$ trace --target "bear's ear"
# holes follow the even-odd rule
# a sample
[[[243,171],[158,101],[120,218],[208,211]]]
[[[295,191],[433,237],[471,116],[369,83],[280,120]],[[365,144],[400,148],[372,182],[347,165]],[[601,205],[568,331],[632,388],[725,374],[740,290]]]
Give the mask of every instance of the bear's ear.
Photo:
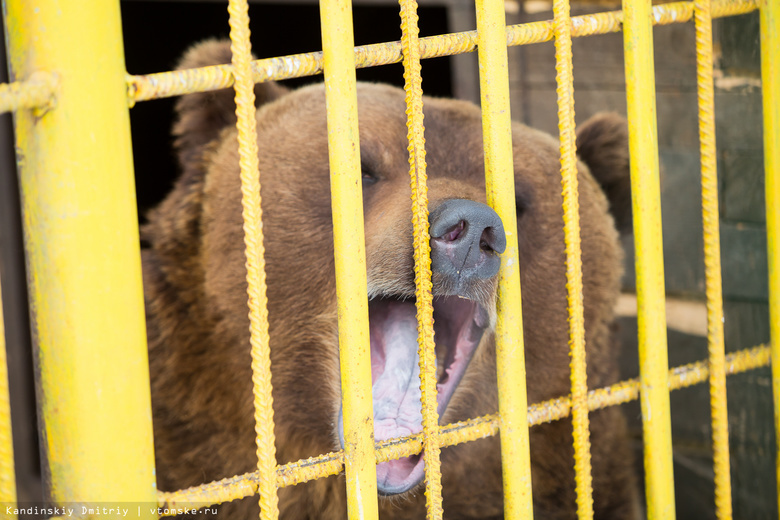
[[[230,88],[181,96],[176,105],[177,119],[172,132],[176,138],[175,145],[183,171],[186,172],[200,162],[205,146],[217,138],[224,127],[235,125],[236,121],[234,95],[234,90]],[[181,70],[230,63],[231,57],[230,42],[226,40],[206,40],[191,47],[183,56],[177,68]],[[286,94],[289,90],[274,82],[259,83],[254,88],[257,106],[270,102]]]
[[[632,213],[627,121],[620,115],[613,113],[598,113],[585,122],[577,131],[576,147],[579,157],[589,168],[593,176],[600,185],[607,196],[616,225],[621,234],[630,233],[632,229]]]

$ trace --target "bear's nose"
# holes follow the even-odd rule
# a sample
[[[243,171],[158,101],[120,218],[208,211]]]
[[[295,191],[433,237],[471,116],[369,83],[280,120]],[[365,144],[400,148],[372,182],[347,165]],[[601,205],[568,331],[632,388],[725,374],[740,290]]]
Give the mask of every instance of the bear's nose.
[[[488,279],[497,275],[500,264],[499,254],[506,249],[506,238],[502,222],[498,215],[487,205],[467,199],[450,199],[443,202],[431,212],[429,219],[430,225],[432,269],[456,281],[459,284],[477,279]]]

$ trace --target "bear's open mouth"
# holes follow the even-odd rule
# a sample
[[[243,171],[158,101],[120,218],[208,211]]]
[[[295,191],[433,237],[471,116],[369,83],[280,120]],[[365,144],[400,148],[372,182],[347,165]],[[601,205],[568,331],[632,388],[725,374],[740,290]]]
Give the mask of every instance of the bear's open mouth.
[[[376,442],[422,432],[421,400],[416,311],[414,300],[390,297],[379,297],[369,301],[369,313],[373,392],[374,432]],[[440,296],[434,298],[434,327],[437,368],[437,409],[440,420],[474,353],[490,321],[488,312],[475,301],[456,296]],[[424,475],[423,457],[419,454],[401,459],[388,461],[377,465],[378,492],[385,495],[402,493],[411,489],[421,481]],[[343,417],[339,413],[339,432],[343,446]]]

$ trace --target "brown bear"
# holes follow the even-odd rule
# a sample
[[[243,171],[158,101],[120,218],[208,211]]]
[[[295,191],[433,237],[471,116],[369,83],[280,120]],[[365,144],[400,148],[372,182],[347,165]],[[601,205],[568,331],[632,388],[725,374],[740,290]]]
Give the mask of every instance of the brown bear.
[[[226,90],[181,97],[174,132],[182,173],[170,195],[150,216],[142,234],[151,246],[143,254],[158,482],[160,489],[170,491],[252,471],[256,465],[241,200],[233,92]],[[324,86],[320,84],[289,91],[276,83],[256,85],[258,133],[277,457],[280,464],[340,449],[341,421],[335,284]],[[499,217],[486,205],[480,110],[471,103],[426,97],[424,102],[440,420],[444,424],[497,412],[494,339],[497,257],[507,239]],[[404,92],[396,87],[359,83],[358,93],[376,436],[377,440],[420,431],[411,213]],[[569,393],[568,329],[559,150],[555,138],[514,122],[513,145],[529,403]],[[591,389],[616,381],[616,347],[609,332],[622,269],[618,235],[604,190],[624,198],[628,168],[625,120],[611,114],[591,119],[579,133],[579,182],[588,377]],[[447,519],[501,518],[503,514],[501,463],[497,438],[493,437],[442,449],[443,507]],[[624,420],[616,408],[591,413],[594,504],[596,519],[637,518],[638,500]],[[571,421],[563,420],[531,428],[533,497],[536,519],[575,518],[575,502]],[[424,518],[423,465],[419,456],[383,463],[377,469],[382,519]],[[334,476],[279,490],[281,519],[334,519],[347,517],[344,476]],[[211,41],[194,46],[183,58],[181,69],[230,62],[229,44]],[[258,505],[256,496],[220,506],[223,518],[256,518]]]

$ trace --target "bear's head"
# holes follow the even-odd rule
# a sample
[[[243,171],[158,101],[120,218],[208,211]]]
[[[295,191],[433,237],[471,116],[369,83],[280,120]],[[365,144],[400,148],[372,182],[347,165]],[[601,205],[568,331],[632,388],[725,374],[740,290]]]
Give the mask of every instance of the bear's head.
[[[252,470],[255,461],[245,260],[237,136],[231,91],[189,95],[178,102],[177,148],[183,172],[170,196],[151,214],[144,234],[151,246],[144,259],[157,452],[161,487],[181,487]],[[529,402],[561,396],[569,392],[568,325],[559,148],[553,137],[516,123],[512,127],[518,236],[506,236],[501,219],[486,205],[481,110],[467,102],[425,97],[424,116],[432,263],[439,423],[443,424],[497,412],[495,349],[496,288],[500,254],[509,240],[518,242]],[[320,84],[292,91],[273,83],[257,85],[257,123],[277,454],[281,463],[340,449],[343,438],[325,90]],[[376,440],[385,440],[421,431],[421,419],[409,170],[404,92],[398,88],[376,84],[358,84],[358,98],[374,410]],[[591,388],[613,380],[615,364],[609,329],[621,274],[621,251],[605,190],[625,196],[627,157],[624,120],[607,114],[593,118],[579,134],[579,182],[586,339]],[[443,450],[445,505],[467,517],[501,512],[500,461],[494,439]],[[410,492],[407,501],[386,506],[397,517],[415,516],[419,502],[414,491],[424,476],[422,458],[418,455],[378,465],[378,490],[387,495]],[[321,517],[343,505],[341,485],[331,477],[315,487],[283,490],[281,508],[290,518]],[[572,441],[560,424],[531,437],[535,452],[560,452],[534,465],[534,480],[569,479],[568,464]],[[187,53],[181,68],[230,62],[229,46],[207,41]],[[612,450],[623,429],[620,417],[611,413],[603,432],[594,431],[594,459],[599,457],[603,437]],[[572,483],[549,485],[548,493],[558,502]],[[604,470],[594,462],[595,481]]]

